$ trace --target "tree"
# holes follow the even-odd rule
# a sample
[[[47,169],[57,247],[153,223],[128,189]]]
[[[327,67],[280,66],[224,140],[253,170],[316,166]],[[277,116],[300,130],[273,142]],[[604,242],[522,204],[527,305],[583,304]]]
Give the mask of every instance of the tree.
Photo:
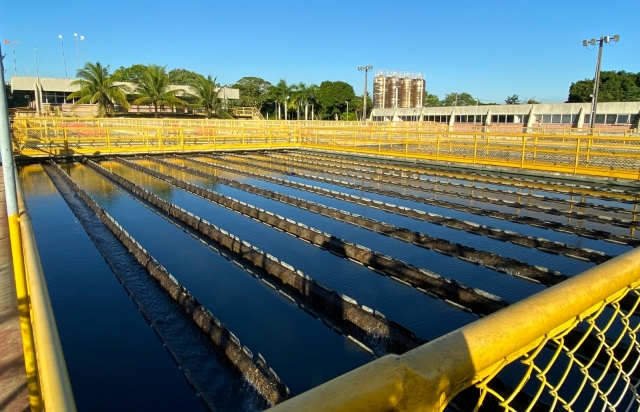
[[[598,100],[600,102],[623,101],[636,101],[640,100],[640,73],[633,73],[622,71],[602,71]],[[569,92],[568,102],[590,102],[593,91],[593,79],[585,79],[571,84]]]
[[[334,115],[342,113],[346,111],[346,101],[353,101],[355,98],[355,94],[352,86],[347,83],[340,81],[323,81],[319,87],[317,93],[318,102],[322,108],[323,117],[333,117]]]
[[[276,85],[269,88],[269,96],[275,100],[276,104],[277,116],[278,120],[281,119],[281,108],[283,112],[284,120],[287,120],[287,113],[288,109],[289,101],[292,91],[292,86],[287,84],[286,79],[281,79]]]
[[[469,106],[476,105],[476,99],[472,97],[469,93],[464,92],[462,93],[450,93],[445,95],[444,99],[440,101],[440,106]]]
[[[300,120],[300,111],[301,107],[304,107],[304,119],[307,120],[309,119],[308,113],[310,102],[314,99],[317,88],[316,84],[312,84],[308,86],[302,82],[301,82],[295,86],[292,94],[293,96],[293,102],[297,108],[297,119]]]
[[[166,66],[160,66],[153,64],[146,66],[140,77],[136,82],[136,91],[137,97],[132,104],[141,105],[150,105],[154,106],[154,117],[157,117],[158,106],[184,107],[187,103],[175,96],[182,89],[170,89],[170,80],[166,70]]]
[[[244,77],[239,79],[234,85],[230,86],[239,90],[240,97],[239,102],[242,106],[251,106],[255,107],[259,110],[261,110],[263,106],[268,99],[268,92],[270,87],[272,86],[270,82],[258,77]]]
[[[72,93],[68,96],[67,100],[77,99],[72,107],[74,108],[79,104],[98,104],[98,117],[112,116],[115,109],[114,103],[120,104],[128,109],[129,105],[126,98],[126,93],[128,90],[125,86],[115,85],[112,76],[109,75],[109,66],[103,66],[98,62],[95,63],[87,62],[83,68],[77,70],[76,79],[70,84],[81,88],[77,91]]]
[[[534,96],[530,98],[526,99],[525,104],[541,104],[541,101],[537,101]]]
[[[139,64],[135,64],[126,68],[122,66],[115,70],[112,76],[113,81],[126,82],[136,82],[142,75],[146,67],[145,65]]]
[[[207,118],[211,118],[212,112],[214,110],[218,110],[220,105],[219,104],[216,79],[212,79],[209,74],[206,78],[203,76],[198,77],[194,82],[193,87],[195,89],[195,93],[191,94],[196,100],[197,105],[205,109]]]
[[[176,85],[190,85],[192,86],[198,83],[204,76],[200,74],[184,69],[173,69],[167,73],[170,80],[171,84]]]
[[[520,95],[514,94],[510,96],[505,100],[505,104],[510,105],[522,104],[522,103],[519,98],[519,96]]]
[[[424,99],[423,99],[425,108],[426,107],[436,107],[441,105],[441,103],[437,95],[433,94],[425,93],[424,95]]]

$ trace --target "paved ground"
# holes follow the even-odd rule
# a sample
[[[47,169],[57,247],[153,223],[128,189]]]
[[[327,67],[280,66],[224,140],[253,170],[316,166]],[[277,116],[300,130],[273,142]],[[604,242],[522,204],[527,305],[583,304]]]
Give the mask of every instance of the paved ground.
[[[8,231],[4,188],[1,169],[0,172],[0,411],[8,412],[29,411],[29,402],[18,313],[14,282]]]

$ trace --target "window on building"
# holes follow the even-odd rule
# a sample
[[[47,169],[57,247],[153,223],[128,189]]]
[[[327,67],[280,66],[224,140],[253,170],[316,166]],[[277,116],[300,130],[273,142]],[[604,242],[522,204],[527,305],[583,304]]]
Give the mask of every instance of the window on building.
[[[584,125],[589,125],[590,123],[590,114],[586,114],[584,117],[584,122],[583,120]]]
[[[595,121],[596,124],[604,124],[606,119],[606,115],[602,114],[596,114]]]
[[[617,114],[607,114],[606,117],[606,124],[615,124],[616,122]]]
[[[629,114],[619,114],[617,118],[617,124],[629,124],[630,116]]]
[[[565,114],[561,116],[561,123],[566,124],[571,124],[572,122],[572,116],[569,114]]]
[[[514,115],[507,115],[506,118],[506,123],[514,123]]]
[[[552,117],[551,115],[542,115],[542,123],[546,124],[551,123]]]
[[[552,117],[551,123],[553,123],[557,124],[561,123],[561,115],[557,114],[553,114]]]

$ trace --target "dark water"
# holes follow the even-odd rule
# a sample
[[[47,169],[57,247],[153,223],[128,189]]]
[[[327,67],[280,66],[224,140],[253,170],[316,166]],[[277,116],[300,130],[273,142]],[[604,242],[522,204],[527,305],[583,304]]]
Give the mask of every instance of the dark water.
[[[152,330],[142,317],[80,224],[39,166],[28,166],[28,183],[24,187],[43,267],[78,409],[92,411],[135,410],[203,410],[202,405]]]
[[[204,410],[200,397],[217,410],[260,410],[251,388],[227,369],[197,329],[175,307],[163,291],[149,279],[117,241],[100,231],[99,223],[90,223],[91,239],[39,165],[25,167],[22,176],[64,350],[79,410]],[[206,245],[86,167],[75,163],[63,169],[254,353],[261,353],[294,395],[373,360],[371,356],[312,317]],[[427,339],[433,339],[477,319],[477,317],[279,231],[120,164],[104,160],[101,165],[226,230],[299,269],[320,282],[386,315]],[[283,216],[495,294],[513,303],[546,288],[297,208],[146,161],[136,160],[140,164]],[[588,269],[592,264],[546,253],[326,197],[215,169],[214,160],[201,158],[212,163],[211,167],[173,159],[166,160],[418,231],[573,275]],[[618,255],[631,248],[600,241],[380,195],[363,192],[331,184],[248,167],[247,170],[431,212]],[[101,244],[101,250],[120,264],[112,271],[93,242]],[[145,320],[136,306],[142,307],[150,321]],[[167,349],[172,351],[181,369],[175,365]],[[194,390],[185,379],[185,372],[191,378]]]

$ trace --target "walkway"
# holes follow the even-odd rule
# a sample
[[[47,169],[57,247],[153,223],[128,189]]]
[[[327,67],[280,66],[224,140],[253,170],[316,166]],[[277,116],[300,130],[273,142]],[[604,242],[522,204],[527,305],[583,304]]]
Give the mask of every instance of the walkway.
[[[0,411],[11,412],[29,410],[29,403],[22,344],[18,314],[10,247],[6,211],[5,196],[2,171],[0,169]]]

